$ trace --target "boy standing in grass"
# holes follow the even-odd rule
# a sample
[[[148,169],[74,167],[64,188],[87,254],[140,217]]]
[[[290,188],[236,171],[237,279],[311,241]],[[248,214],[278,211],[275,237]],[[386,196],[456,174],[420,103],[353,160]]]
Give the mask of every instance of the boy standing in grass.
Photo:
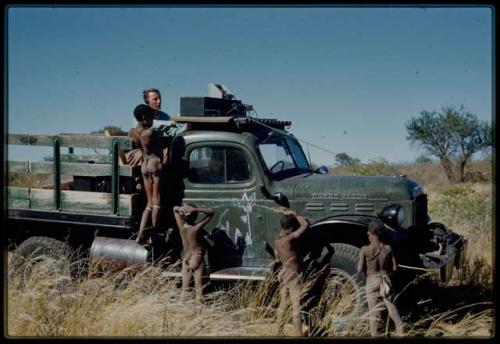
[[[301,310],[301,294],[300,281],[301,275],[304,270],[302,259],[298,251],[299,239],[309,226],[308,222],[301,216],[292,211],[285,211],[281,219],[281,229],[278,236],[275,241],[275,256],[284,265],[278,275],[278,279],[280,284],[280,303],[277,316],[278,328],[278,332],[281,336],[283,332],[283,316],[288,300],[288,295],[290,296],[293,312],[294,336],[302,336],[302,325],[300,316]]]
[[[181,206],[176,206],[173,208],[176,221],[180,232],[185,256],[182,262],[182,292],[185,293],[189,288],[192,278],[194,278],[196,297],[198,301],[202,301],[203,289],[203,283],[202,279],[204,270],[204,263],[203,258],[206,250],[205,239],[203,235],[203,228],[212,218],[214,214],[213,210],[208,208],[198,208],[194,206],[186,205]],[[199,212],[204,213],[206,217],[199,222],[195,223]]]
[[[394,321],[396,327],[396,331],[399,336],[403,335],[403,323],[400,317],[398,310],[393,302],[394,292],[389,276],[389,273],[395,272],[397,268],[397,264],[390,245],[384,245],[380,240],[380,235],[385,228],[382,221],[377,219],[370,222],[368,232],[369,245],[363,246],[360,251],[360,255],[357,269],[359,273],[363,272],[366,276],[366,294],[369,311],[372,315],[369,319],[371,336],[378,336],[377,330],[380,312],[377,308],[378,300],[381,298],[387,308],[390,318]]]

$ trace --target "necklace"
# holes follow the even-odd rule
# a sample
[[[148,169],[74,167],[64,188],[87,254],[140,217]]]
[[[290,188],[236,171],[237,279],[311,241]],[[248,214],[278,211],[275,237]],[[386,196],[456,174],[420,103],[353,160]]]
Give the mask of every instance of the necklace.
[[[379,247],[373,256],[370,257],[366,257],[367,260],[372,260],[376,258],[380,253],[383,246],[382,242]]]

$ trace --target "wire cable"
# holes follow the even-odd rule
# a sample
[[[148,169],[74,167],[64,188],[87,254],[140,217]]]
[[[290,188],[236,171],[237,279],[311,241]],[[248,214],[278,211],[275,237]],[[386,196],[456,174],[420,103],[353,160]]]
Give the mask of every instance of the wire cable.
[[[303,142],[316,148],[324,151],[329,153],[333,155],[334,155],[338,154],[334,152],[307,141],[299,138],[285,131],[280,130],[267,125],[258,121],[258,119],[251,117],[247,117],[250,119],[259,124],[272,130],[287,136],[293,137],[294,138],[301,142]]]

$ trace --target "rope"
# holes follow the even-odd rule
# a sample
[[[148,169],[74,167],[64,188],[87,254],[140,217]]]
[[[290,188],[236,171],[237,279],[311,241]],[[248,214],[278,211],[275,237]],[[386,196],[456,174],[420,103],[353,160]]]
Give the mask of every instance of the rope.
[[[275,213],[284,213],[291,210],[290,208],[282,207],[271,207],[255,204],[253,206],[262,208],[270,210]],[[313,219],[308,217],[302,216],[303,217],[308,220],[313,221]]]
[[[404,265],[398,264],[398,267],[409,269],[415,270],[426,271],[426,272],[435,271],[432,269],[428,269],[416,267]]]
[[[247,117],[262,126],[267,127],[267,128],[287,136],[289,136],[296,139],[301,142],[303,142],[314,147],[329,153],[333,155],[336,155],[336,153],[324,148],[292,135],[286,132],[272,127],[260,122],[255,118],[251,117]]]

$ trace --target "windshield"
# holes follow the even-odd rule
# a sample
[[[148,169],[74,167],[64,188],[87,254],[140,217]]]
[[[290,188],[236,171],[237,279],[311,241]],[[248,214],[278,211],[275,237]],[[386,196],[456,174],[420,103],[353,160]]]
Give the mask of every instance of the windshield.
[[[259,149],[267,168],[273,175],[281,172],[295,170],[310,170],[309,164],[299,144],[289,137],[279,137],[274,139],[270,139],[264,143],[259,144]]]

